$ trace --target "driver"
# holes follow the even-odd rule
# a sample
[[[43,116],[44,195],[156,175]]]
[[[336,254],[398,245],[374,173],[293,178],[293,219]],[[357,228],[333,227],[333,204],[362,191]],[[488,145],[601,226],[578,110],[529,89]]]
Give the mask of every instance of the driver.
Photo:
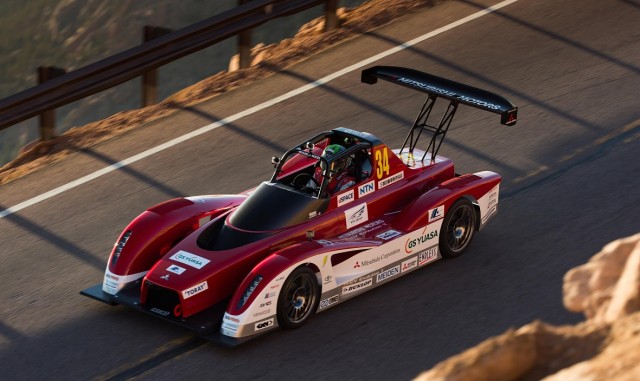
[[[329,195],[330,195],[355,185],[356,180],[350,170],[352,165],[352,158],[347,156],[331,163],[328,169],[329,173],[328,174],[329,177],[326,189]],[[319,164],[315,169],[313,180],[310,180],[307,187],[314,189],[322,182],[325,170],[325,162],[320,159]],[[344,147],[338,144],[331,144],[326,147],[322,153],[321,157],[329,160],[335,156],[345,151]]]

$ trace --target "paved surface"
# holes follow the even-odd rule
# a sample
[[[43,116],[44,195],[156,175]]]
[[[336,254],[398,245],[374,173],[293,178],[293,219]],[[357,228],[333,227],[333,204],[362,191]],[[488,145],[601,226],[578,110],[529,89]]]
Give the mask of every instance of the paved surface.
[[[610,241],[639,231],[640,179],[640,110],[637,105],[640,86],[640,8],[637,1],[586,2],[582,1],[521,0],[493,14],[455,28],[382,60],[379,64],[409,66],[499,92],[521,107],[517,127],[498,126],[498,116],[462,107],[440,153],[455,159],[459,173],[490,169],[504,175],[500,214],[475,240],[467,255],[451,261],[441,261],[317,316],[302,329],[271,334],[232,351],[194,338],[185,330],[123,308],[112,308],[79,296],[78,290],[100,282],[108,253],[121,228],[146,207],[174,196],[235,192],[251,187],[271,174],[270,158],[318,131],[342,125],[374,133],[393,146],[400,145],[423,96],[385,82],[373,87],[359,83],[358,71],[128,166],[1,219],[0,262],[0,302],[0,373],[10,379],[126,379],[136,376],[142,380],[209,379],[410,379],[441,360],[506,329],[539,319],[556,324],[573,323],[582,318],[564,311],[561,301],[562,274],[584,261]],[[1,187],[0,206],[4,209],[187,132],[260,103],[477,11],[491,1],[474,2],[450,1],[429,10],[421,10],[361,37],[348,41],[279,74],[147,126]]]

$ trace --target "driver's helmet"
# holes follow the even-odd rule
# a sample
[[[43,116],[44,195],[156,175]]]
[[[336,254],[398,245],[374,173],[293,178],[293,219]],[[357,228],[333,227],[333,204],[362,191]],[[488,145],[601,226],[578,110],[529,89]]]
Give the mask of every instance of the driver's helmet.
[[[346,171],[349,163],[349,157],[345,157],[341,159],[333,162],[329,166],[329,173],[330,177],[334,177],[342,172]],[[330,160],[330,159],[346,150],[344,147],[338,144],[331,144],[326,147],[323,151],[321,157]],[[322,171],[325,172],[325,162],[321,160],[320,163]]]

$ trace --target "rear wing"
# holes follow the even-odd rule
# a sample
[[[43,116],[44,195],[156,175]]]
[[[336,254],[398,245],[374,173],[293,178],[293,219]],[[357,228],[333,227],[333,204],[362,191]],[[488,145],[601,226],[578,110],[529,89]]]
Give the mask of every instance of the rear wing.
[[[494,93],[433,75],[408,68],[385,66],[377,66],[363,70],[361,76],[361,82],[369,84],[377,83],[378,78],[423,92],[429,95],[424,103],[399,153],[400,155],[406,149],[412,154],[422,132],[426,130],[433,134],[421,161],[423,162],[429,151],[431,155],[431,163],[435,163],[435,159],[446,134],[460,103],[501,115],[500,124],[511,126],[516,124],[517,118],[517,107],[505,98]],[[449,105],[437,125],[428,125],[428,120],[437,98],[443,98],[449,101]]]
[[[481,89],[423,72],[408,68],[388,66],[376,66],[362,71],[361,82],[369,84],[375,84],[379,78],[435,96],[447,99],[501,115],[500,123],[506,125],[515,125],[517,120],[517,107],[505,98],[497,94]]]

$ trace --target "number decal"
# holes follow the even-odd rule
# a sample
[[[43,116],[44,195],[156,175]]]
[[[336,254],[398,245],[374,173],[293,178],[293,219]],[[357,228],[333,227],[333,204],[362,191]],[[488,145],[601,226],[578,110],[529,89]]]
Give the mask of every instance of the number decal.
[[[377,150],[375,153],[375,159],[377,164],[376,167],[376,174],[378,179],[381,179],[385,175],[389,175],[390,168],[389,161],[388,153],[388,149],[386,147],[381,150]]]

